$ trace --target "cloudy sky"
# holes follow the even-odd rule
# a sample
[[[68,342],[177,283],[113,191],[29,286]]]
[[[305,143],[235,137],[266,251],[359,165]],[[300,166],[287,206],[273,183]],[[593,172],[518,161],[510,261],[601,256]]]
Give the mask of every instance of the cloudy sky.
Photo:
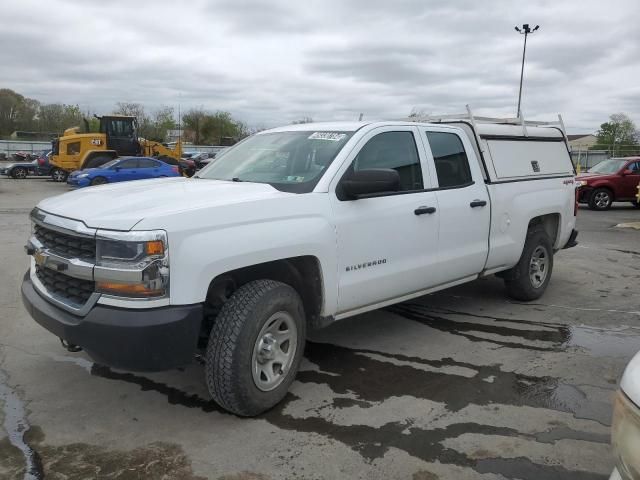
[[[117,101],[142,102],[150,111],[161,105],[227,110],[252,126],[267,127],[287,123],[307,115],[315,120],[356,119],[361,111],[367,119],[404,117],[414,108],[430,113],[463,112],[465,103],[484,115],[515,115],[523,38],[513,28],[520,23],[540,24],[540,30],[529,38],[523,98],[524,116],[543,119],[562,113],[571,133],[592,132],[613,112],[626,112],[640,125],[640,0],[301,0],[219,0],[215,1],[125,0],[20,0],[0,5],[0,85],[41,101],[72,103],[99,113],[109,113]]]

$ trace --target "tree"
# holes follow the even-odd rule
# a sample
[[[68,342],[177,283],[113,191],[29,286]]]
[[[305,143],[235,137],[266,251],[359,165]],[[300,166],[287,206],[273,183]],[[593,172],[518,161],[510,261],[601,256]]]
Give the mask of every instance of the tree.
[[[202,108],[192,108],[187,113],[182,116],[182,122],[185,128],[189,132],[186,132],[188,137],[191,137],[192,141],[197,145],[201,144],[201,131],[206,114]]]
[[[39,102],[33,99],[28,98],[10,89],[0,89],[0,136],[8,136],[16,130],[32,130],[36,129],[36,114],[39,106]]]
[[[597,133],[597,143],[590,149],[597,150],[610,150],[613,156],[620,155],[631,155],[637,153],[640,149],[638,134],[634,123],[624,112],[610,115],[609,122],[602,123]]]
[[[84,123],[84,117],[78,105],[56,104],[47,104],[41,105],[38,111],[38,130],[42,132],[49,132],[61,134],[66,129],[71,127],[78,126],[85,128]]]

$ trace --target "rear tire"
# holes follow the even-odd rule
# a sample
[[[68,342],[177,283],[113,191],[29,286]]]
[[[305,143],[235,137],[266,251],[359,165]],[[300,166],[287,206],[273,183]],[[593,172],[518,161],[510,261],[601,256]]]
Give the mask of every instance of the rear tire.
[[[84,165],[83,164],[83,169],[94,168],[96,168],[114,159],[111,156],[101,155],[93,157],[86,161]]]
[[[255,416],[275,406],[284,398],[297,373],[303,353],[306,334],[306,325],[303,305],[299,294],[290,286],[280,282],[265,279],[250,282],[240,287],[224,304],[213,325],[206,352],[205,374],[208,391],[219,406],[239,416]]]
[[[596,210],[601,211],[606,210],[610,208],[613,201],[613,193],[609,189],[605,188],[596,188],[591,194],[589,200],[589,206],[592,210]]]
[[[11,174],[12,178],[17,179],[26,179],[28,173],[26,169],[22,167],[17,167],[12,169]]]
[[[551,277],[553,268],[553,246],[551,240],[542,226],[538,225],[528,231],[523,251],[518,264],[504,274],[505,283],[508,296],[520,301],[530,301],[540,298],[546,289]]]
[[[104,177],[99,176],[94,178],[93,178],[90,183],[91,187],[92,186],[102,185],[108,183],[108,180]]]
[[[67,172],[61,169],[57,168],[54,168],[51,173],[51,177],[54,182],[66,182],[68,176]]]

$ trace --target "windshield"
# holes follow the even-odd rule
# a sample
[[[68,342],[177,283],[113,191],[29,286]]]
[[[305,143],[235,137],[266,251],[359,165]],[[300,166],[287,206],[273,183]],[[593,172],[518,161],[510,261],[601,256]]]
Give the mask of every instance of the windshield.
[[[354,132],[322,131],[289,131],[254,135],[226,151],[201,171],[197,176],[199,178],[253,182],[258,183],[268,183],[278,190],[296,193],[306,193],[311,192],[338,153]]]
[[[587,171],[590,173],[603,173],[607,174],[614,173],[618,172],[625,164],[627,160],[621,159],[610,159],[601,162],[592,167]]]

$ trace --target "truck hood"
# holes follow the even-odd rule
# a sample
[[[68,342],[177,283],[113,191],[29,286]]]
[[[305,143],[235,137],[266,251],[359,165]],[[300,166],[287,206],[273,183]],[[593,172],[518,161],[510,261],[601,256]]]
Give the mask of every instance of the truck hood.
[[[57,215],[83,221],[89,228],[101,228],[127,231],[131,229],[143,219],[201,208],[205,208],[285,196],[296,195],[289,193],[281,192],[267,184],[222,181],[179,177],[171,178],[146,180],[85,188],[43,200],[37,205],[41,210]]]

